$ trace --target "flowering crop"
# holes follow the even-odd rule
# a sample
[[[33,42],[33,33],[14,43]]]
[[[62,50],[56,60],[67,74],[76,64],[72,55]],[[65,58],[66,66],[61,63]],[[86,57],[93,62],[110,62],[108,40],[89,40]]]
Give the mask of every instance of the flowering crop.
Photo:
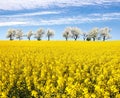
[[[99,98],[120,98],[120,41],[102,42],[83,42],[75,41],[77,42],[69,41],[68,42],[62,41],[49,41],[51,42],[43,41],[0,41],[0,98],[44,98]]]

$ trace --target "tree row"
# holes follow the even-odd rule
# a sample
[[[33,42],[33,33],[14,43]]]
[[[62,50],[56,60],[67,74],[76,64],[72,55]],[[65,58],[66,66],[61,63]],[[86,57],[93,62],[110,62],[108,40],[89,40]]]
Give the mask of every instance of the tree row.
[[[65,38],[66,42],[69,38],[73,38],[75,41],[81,36],[84,38],[82,39],[88,41],[93,40],[93,41],[97,40],[102,40],[104,41],[111,38],[110,31],[112,30],[108,27],[100,28],[100,29],[96,27],[92,29],[88,32],[84,32],[82,31],[77,27],[66,27],[63,33],[62,32],[62,36]],[[53,37],[55,33],[55,31],[51,29],[49,29],[46,31],[42,28],[38,29],[36,32],[30,31],[26,34],[25,35],[21,29],[9,29],[7,32],[7,36],[5,36],[11,40],[14,40],[15,38],[20,40],[24,37],[28,37],[27,38],[29,41],[33,35],[35,39],[36,38],[38,41],[41,40],[44,35],[46,35],[47,39],[48,37],[48,42],[51,38],[52,37]]]

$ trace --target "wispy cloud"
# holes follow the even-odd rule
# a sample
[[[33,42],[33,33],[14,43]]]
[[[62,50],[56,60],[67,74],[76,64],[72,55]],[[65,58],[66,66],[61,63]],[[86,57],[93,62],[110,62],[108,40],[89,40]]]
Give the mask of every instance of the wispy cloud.
[[[11,17],[9,18],[16,17],[26,17],[31,16],[29,17],[33,16],[37,16],[46,15],[50,15],[61,14],[63,12],[61,11],[40,11],[42,12],[38,12],[26,13],[28,12],[19,14],[7,15],[1,15],[0,17]]]
[[[19,25],[27,25],[27,23],[25,22],[19,22],[15,21],[17,22],[0,22],[0,27],[6,26],[10,26]]]
[[[37,19],[29,18],[25,19],[24,17],[18,18],[9,19],[9,23],[8,21],[0,22],[0,26],[13,26],[11,25],[15,26],[13,25],[29,26],[38,26],[55,25],[70,24],[77,24],[86,23],[97,22],[113,20],[120,20],[120,13],[107,13],[103,14],[97,13],[93,13],[95,14],[90,14],[86,16],[82,16],[80,15],[76,16],[72,16],[68,17],[70,16],[58,18],[46,19]],[[5,18],[4,20],[6,20]]]
[[[119,2],[120,4],[120,0],[0,0],[0,9],[3,10],[18,10],[29,9],[40,8],[38,7],[47,8],[53,6],[65,7],[68,6],[79,6],[88,5],[103,4],[109,4],[115,2]]]
[[[98,13],[90,14],[87,16],[94,18],[94,19],[98,19],[99,17],[99,19],[104,21],[115,20],[120,20],[120,12],[115,12],[113,13],[106,13],[102,14]]]
[[[103,14],[99,13],[95,13],[88,15],[90,16],[94,17],[93,16],[101,17],[99,16],[108,17],[120,17],[120,12],[115,12],[113,13],[105,13]]]
[[[99,22],[103,21],[116,20],[120,20],[120,13],[107,13],[103,15],[99,14],[99,16],[95,17],[93,16],[95,15],[81,16],[80,15],[78,16],[69,17],[56,19],[48,20],[41,20],[41,23],[38,25],[54,25],[69,24],[77,24],[86,23]]]

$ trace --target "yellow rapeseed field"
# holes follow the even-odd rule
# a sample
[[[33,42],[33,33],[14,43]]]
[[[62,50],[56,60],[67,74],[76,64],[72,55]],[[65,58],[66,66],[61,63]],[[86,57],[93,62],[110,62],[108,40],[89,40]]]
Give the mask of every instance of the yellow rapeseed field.
[[[97,42],[70,41],[0,41],[0,98],[120,98],[120,41]]]

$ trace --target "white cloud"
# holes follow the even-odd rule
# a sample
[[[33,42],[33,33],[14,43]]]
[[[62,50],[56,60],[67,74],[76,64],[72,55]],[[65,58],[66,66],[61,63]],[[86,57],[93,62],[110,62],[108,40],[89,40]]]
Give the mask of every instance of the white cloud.
[[[93,13],[95,14],[90,14],[86,16],[82,16],[78,15],[80,16],[75,16],[71,17],[67,16],[63,18],[54,18],[53,16],[53,19],[40,19],[24,18],[25,17],[13,18],[9,19],[9,20],[5,18],[6,19],[1,19],[5,21],[0,22],[0,26],[2,27],[3,26],[14,26],[18,25],[25,26],[36,26],[51,25],[55,25],[70,24],[79,24],[84,23],[99,22],[103,21],[116,20],[120,20],[120,13],[107,13],[103,14],[97,13]]]
[[[94,14],[92,17],[91,15],[85,16],[79,16],[69,17],[56,19],[50,20],[41,20],[41,21],[39,25],[53,25],[68,24],[79,24],[83,23],[98,22],[104,21],[115,20],[120,20],[120,13],[107,13],[103,15],[100,14],[98,17],[94,17]]]
[[[117,13],[103,13],[105,14],[96,13],[88,15],[90,17],[92,17],[96,19],[97,18],[99,18],[104,21],[109,20],[120,20],[120,13],[118,12],[119,13],[115,12]]]
[[[8,26],[21,25],[26,25],[28,23],[24,22],[0,22],[0,27],[4,26]]]
[[[120,4],[120,0],[0,0],[0,9],[3,10],[17,10],[28,9],[41,8],[39,7],[46,8],[47,8],[51,6],[57,6],[61,7],[70,6],[77,6],[90,5],[101,4],[106,3],[119,2]]]
[[[120,17],[120,13],[119,12],[115,12],[113,13],[102,13],[104,14],[96,13],[91,14],[88,16],[94,16],[101,17],[99,16],[110,17]]]
[[[53,15],[53,14],[59,14],[62,13],[60,11],[42,11],[43,12],[27,13],[27,14],[20,15],[20,16],[36,16],[36,15],[49,15],[49,14],[52,14]],[[19,15],[18,16],[19,16]]]
[[[62,11],[42,11],[40,12],[35,12],[29,13],[25,12],[27,13],[18,14],[14,15],[16,14],[10,15],[1,15],[0,17],[12,17],[10,18],[15,17],[23,17],[28,16],[26,17],[31,16],[35,16],[40,15],[38,16],[43,15],[51,15],[49,14],[53,15],[62,13]]]

